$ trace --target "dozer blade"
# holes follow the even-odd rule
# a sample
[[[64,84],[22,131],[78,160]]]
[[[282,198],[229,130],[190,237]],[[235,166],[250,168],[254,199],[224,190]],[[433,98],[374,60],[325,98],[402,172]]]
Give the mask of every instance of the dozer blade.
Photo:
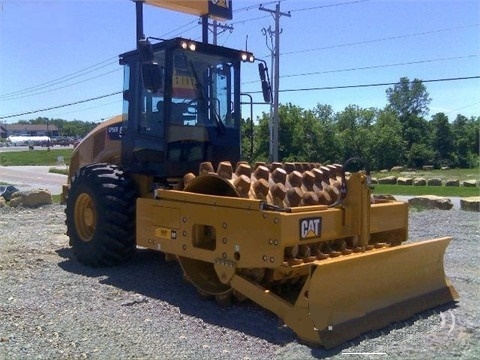
[[[443,259],[446,248],[452,238],[440,238],[417,243],[413,243],[394,247],[372,250],[358,255],[346,256],[321,262],[313,270],[308,291],[309,313],[317,331],[321,345],[330,348],[368,331],[382,328],[393,322],[406,319],[417,313],[452,301],[459,296],[444,274]]]

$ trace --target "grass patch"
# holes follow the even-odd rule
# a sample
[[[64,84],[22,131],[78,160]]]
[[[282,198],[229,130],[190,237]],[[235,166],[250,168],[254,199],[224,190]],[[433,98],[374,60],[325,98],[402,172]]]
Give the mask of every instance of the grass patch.
[[[375,184],[372,193],[375,194],[380,194],[403,195],[410,196],[433,195],[444,197],[467,197],[480,196],[480,188],[476,187],[457,187],[435,186],[423,186],[401,185]]]
[[[371,176],[378,179],[383,178],[390,176],[402,177],[415,178],[421,177],[427,179],[437,178],[444,180],[480,180],[480,168],[474,168],[472,169],[459,169],[437,170],[429,170],[431,171],[420,170],[414,171],[390,172],[382,173],[376,172]]]
[[[0,153],[0,165],[5,166],[56,166],[58,157],[63,157],[65,164],[69,164],[73,149],[52,149],[46,150],[34,150],[20,151],[4,152]]]

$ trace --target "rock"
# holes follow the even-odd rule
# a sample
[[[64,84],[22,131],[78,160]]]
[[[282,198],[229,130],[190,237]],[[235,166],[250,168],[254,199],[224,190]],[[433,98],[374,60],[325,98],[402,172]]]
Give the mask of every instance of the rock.
[[[438,178],[432,178],[427,180],[427,185],[430,186],[442,186],[442,180]]]
[[[372,177],[371,180],[371,184],[378,184],[378,179],[376,177]]]
[[[389,194],[373,194],[372,197],[371,201],[373,204],[378,203],[384,203],[392,201],[396,201],[395,197]]]
[[[480,212],[480,196],[479,196],[474,197],[460,198],[460,206],[461,210],[472,211]]]
[[[20,192],[13,194],[10,200],[9,205],[11,207],[16,207],[20,205],[21,203],[22,198],[21,197]]]
[[[450,180],[446,180],[445,185],[445,186],[456,187],[460,186],[459,180],[457,179],[454,179]]]
[[[443,166],[442,165],[441,170],[448,170],[451,168],[448,166]]]
[[[389,176],[387,177],[378,179],[378,183],[381,184],[396,184],[397,180],[397,177],[395,176]]]
[[[402,177],[398,177],[397,181],[397,185],[411,185],[413,184],[413,180],[412,178]]]
[[[424,178],[414,178],[413,181],[413,186],[426,186],[426,179]]]
[[[0,195],[0,208],[2,208],[6,206],[6,200],[2,197]]]
[[[477,185],[477,181],[475,180],[466,180],[462,182],[462,186],[467,187],[476,187]]]
[[[434,169],[434,166],[432,165],[424,165],[423,168],[423,170],[430,171]]]
[[[392,167],[390,171],[393,172],[400,172],[404,170],[404,167],[402,166],[396,166]]]
[[[386,169],[381,169],[383,170],[380,170],[380,173],[384,174],[382,173],[386,173],[390,172]]]
[[[47,190],[43,189],[37,189],[39,190],[27,191],[21,191],[14,194],[11,199],[9,203],[10,207],[16,207],[21,206],[34,208],[43,205],[52,204],[52,197],[51,193]]]
[[[419,196],[412,198],[408,201],[410,206],[417,206],[421,208],[430,209],[434,209],[449,210],[454,206],[450,199],[442,197],[431,195],[422,195],[424,196]]]

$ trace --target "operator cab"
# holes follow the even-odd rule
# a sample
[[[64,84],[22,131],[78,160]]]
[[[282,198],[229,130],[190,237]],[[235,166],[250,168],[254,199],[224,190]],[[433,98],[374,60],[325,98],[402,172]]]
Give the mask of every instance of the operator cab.
[[[165,40],[152,45],[147,41],[137,50],[120,55],[120,64],[124,66],[124,75],[122,141],[122,167],[130,172],[146,174],[161,177],[180,177],[189,172],[197,172],[201,162],[210,161],[215,164],[227,159],[234,163],[240,160],[240,63],[246,61],[254,62],[253,54],[232,49],[179,38]]]

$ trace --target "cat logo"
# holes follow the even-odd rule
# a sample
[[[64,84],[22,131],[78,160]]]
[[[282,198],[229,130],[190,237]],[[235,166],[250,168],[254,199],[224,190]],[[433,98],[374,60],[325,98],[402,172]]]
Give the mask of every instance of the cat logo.
[[[225,8],[229,8],[230,6],[230,1],[228,0],[211,0],[212,3],[216,6],[217,6]]]
[[[230,0],[210,0],[208,3],[208,13],[211,17],[216,18],[220,20],[231,20],[232,18],[232,1]]]
[[[309,239],[311,238],[320,237],[321,234],[322,218],[308,218],[300,219],[299,221],[300,239],[303,240]]]

